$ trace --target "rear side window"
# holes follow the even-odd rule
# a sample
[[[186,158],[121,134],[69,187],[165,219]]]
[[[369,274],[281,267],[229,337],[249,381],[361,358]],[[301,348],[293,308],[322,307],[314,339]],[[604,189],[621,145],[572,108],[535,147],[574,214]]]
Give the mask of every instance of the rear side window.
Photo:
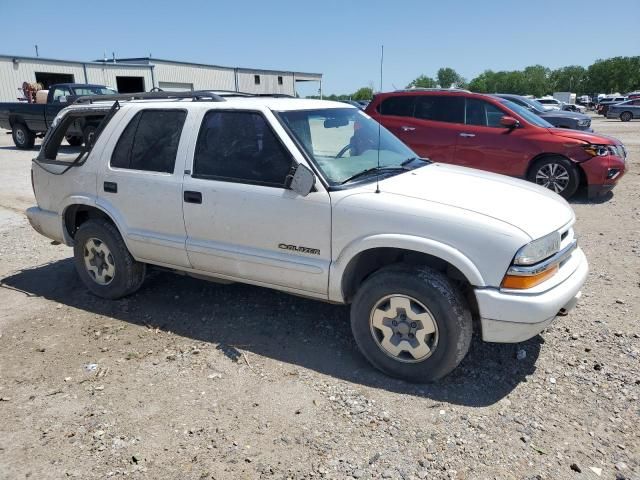
[[[214,111],[208,111],[203,120],[197,142],[194,160],[193,177],[253,184],[277,187],[283,187],[293,164],[292,158],[260,113],[245,111]]]
[[[415,96],[397,96],[388,98],[382,101],[378,108],[378,112],[383,115],[388,115],[410,117],[414,115],[414,106]]]
[[[472,98],[468,98],[466,102],[466,125],[473,125],[491,127],[502,128],[500,121],[505,114],[498,108],[492,104],[483,100]]]
[[[111,157],[111,166],[117,168],[173,173],[178,146],[182,130],[186,117],[186,112],[182,110],[162,110],[154,109],[138,112],[127,126],[120,137]]]
[[[415,117],[420,119],[437,121],[451,123],[464,123],[464,112],[465,98],[461,96],[448,96],[426,95],[417,97],[415,111]]]

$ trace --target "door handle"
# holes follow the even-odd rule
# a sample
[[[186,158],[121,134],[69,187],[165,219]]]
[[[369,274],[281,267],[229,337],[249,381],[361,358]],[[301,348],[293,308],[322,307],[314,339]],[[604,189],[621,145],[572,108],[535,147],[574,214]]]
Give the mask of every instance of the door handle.
[[[472,133],[460,133],[459,136],[464,137],[475,137],[476,135]]]
[[[414,131],[415,129],[415,127],[407,126],[401,126],[401,130],[405,132]]]
[[[202,196],[201,192],[191,191],[184,191],[184,201],[188,203],[201,204],[202,202]]]
[[[113,193],[117,193],[117,184],[118,183],[114,182],[105,181],[103,185],[103,188],[105,192]]]

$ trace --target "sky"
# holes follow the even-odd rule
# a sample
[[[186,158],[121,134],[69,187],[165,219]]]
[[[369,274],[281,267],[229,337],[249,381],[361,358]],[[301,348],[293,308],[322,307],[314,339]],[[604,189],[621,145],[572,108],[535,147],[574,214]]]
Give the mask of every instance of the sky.
[[[640,0],[490,1],[459,0],[434,2],[425,0],[382,1],[334,0],[307,2],[301,0],[207,1],[183,0],[179,2],[124,0],[69,2],[0,0],[0,54],[35,56],[35,43],[42,57],[78,60],[94,60],[115,53],[116,57],[139,57],[143,56],[220,65],[322,73],[324,93],[350,93],[365,85],[380,89],[380,47],[384,44],[383,91],[404,87],[421,73],[434,77],[439,67],[451,67],[469,80],[484,70],[512,70],[535,64],[556,68],[568,65],[588,65],[598,58],[640,55],[640,29],[637,24],[612,19],[640,19]],[[317,83],[299,87],[301,95],[317,94]],[[600,19],[610,13],[607,21]]]

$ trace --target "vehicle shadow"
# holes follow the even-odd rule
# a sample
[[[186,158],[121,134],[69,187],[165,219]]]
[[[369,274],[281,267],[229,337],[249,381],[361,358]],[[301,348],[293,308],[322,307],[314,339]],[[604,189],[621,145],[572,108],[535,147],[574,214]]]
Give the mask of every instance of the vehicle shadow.
[[[609,202],[614,196],[613,190],[604,194],[594,198],[588,198],[586,189],[581,189],[567,201],[571,204],[601,204]]]
[[[27,295],[41,297],[82,310],[138,325],[150,326],[201,342],[210,342],[231,359],[238,361],[241,354],[240,349],[290,364],[296,365],[350,382],[394,392],[476,407],[494,404],[507,395],[533,371],[543,339],[539,336],[518,345],[484,343],[475,337],[469,354],[459,367],[445,379],[433,384],[416,385],[389,378],[371,367],[359,352],[351,334],[348,308],[301,298],[263,288],[238,284],[222,285],[160,271],[151,271],[141,290],[131,297],[116,301],[103,300],[90,294],[78,278],[71,259],[65,259],[18,272],[2,279],[0,285],[4,288],[20,291]],[[526,358],[517,361],[515,352],[520,349],[526,350]]]

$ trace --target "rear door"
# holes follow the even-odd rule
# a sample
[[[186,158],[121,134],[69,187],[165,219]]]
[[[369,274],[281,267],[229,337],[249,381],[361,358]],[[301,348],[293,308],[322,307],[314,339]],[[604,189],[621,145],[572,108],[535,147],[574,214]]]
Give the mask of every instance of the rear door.
[[[103,156],[105,160],[97,179],[98,205],[112,214],[132,254],[139,260],[171,266],[189,267],[185,246],[185,231],[182,209],[182,180],[187,142],[182,134],[187,116],[187,110],[175,108],[156,108],[149,106],[142,110],[130,109],[111,135],[118,141],[111,141]]]
[[[522,176],[528,160],[527,149],[522,147],[522,129],[507,129],[501,125],[500,120],[503,116],[511,114],[494,104],[479,98],[466,98],[465,117],[465,125],[458,135],[455,157],[457,164],[512,176]]]
[[[458,164],[458,160],[455,156],[455,150],[458,136],[464,127],[464,97],[459,95],[440,95],[434,94],[416,96],[414,119],[415,130],[410,132],[413,139],[412,147],[422,158],[429,158],[438,162]]]
[[[415,105],[415,96],[411,95],[399,95],[386,98],[378,105],[374,118],[412,149],[415,139],[415,133],[416,128],[414,115]]]

